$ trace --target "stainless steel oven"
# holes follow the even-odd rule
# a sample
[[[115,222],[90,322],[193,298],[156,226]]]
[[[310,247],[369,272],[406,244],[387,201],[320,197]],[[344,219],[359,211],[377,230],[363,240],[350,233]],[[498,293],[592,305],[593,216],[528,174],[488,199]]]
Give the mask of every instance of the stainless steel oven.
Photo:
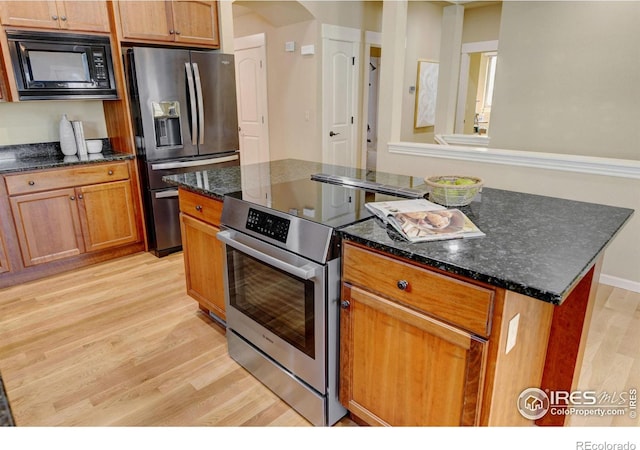
[[[268,193],[266,201],[262,205],[255,195],[245,195],[241,192],[225,196],[218,238],[225,244],[225,283],[228,354],[315,425],[332,425],[347,413],[338,400],[339,348],[340,251],[335,229],[371,215],[364,206],[366,201],[380,201],[386,199],[424,195],[407,189],[394,188],[378,183],[317,175],[311,178],[263,186]]]
[[[225,283],[228,351],[230,355],[264,384],[281,397],[314,425],[332,425],[347,413],[338,400],[338,358],[340,258],[326,256],[334,241],[333,228],[226,196],[222,216],[222,230],[217,236],[225,245]]]

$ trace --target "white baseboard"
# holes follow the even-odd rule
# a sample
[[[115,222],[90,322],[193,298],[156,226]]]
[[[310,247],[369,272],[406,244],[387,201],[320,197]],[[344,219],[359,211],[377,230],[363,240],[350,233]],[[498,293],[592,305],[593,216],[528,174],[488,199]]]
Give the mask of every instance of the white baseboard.
[[[599,279],[599,283],[608,285],[624,289],[630,291],[640,293],[640,282],[637,282],[605,274],[601,274]]]

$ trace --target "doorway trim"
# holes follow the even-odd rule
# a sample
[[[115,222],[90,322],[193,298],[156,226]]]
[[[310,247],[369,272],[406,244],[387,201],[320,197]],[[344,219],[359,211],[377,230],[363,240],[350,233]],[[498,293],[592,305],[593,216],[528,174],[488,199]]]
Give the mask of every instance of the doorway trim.
[[[460,72],[457,101],[454,134],[462,134],[464,130],[464,124],[465,108],[469,78],[470,56],[471,53],[480,53],[485,52],[498,51],[498,40],[493,40],[489,41],[481,41],[462,44],[461,53]]]
[[[365,31],[365,37],[363,58],[362,95],[362,107],[361,116],[363,119],[361,122],[361,155],[360,162],[361,168],[366,169],[367,167],[368,148],[367,144],[368,132],[367,127],[368,121],[369,99],[369,93],[370,89],[369,82],[369,72],[367,69],[371,61],[371,48],[382,48],[382,32]]]

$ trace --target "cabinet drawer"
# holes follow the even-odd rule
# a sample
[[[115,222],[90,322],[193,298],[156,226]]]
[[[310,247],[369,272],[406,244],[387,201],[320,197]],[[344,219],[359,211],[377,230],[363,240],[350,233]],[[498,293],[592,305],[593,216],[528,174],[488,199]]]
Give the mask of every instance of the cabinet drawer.
[[[27,172],[18,174],[5,176],[5,180],[7,189],[9,195],[13,195],[38,192],[42,191],[114,181],[124,180],[129,178],[128,166],[126,162],[115,162],[117,163],[99,164],[90,164],[61,169],[55,169],[44,171]]]
[[[218,227],[220,224],[223,202],[218,200],[188,191],[183,189],[179,189],[179,207],[181,212]]]
[[[494,295],[493,290],[478,286],[443,275],[427,269],[362,249],[345,242],[343,249],[343,281],[360,286],[439,318],[482,336],[488,336],[490,331],[490,320]],[[406,282],[406,286],[403,290],[399,286],[399,282]]]

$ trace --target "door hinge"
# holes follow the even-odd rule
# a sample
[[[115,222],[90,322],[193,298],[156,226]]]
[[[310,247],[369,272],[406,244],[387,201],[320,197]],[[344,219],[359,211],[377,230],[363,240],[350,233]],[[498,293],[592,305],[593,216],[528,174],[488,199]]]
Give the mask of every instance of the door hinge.
[[[356,56],[352,57],[352,65],[355,65],[355,57]]]
[[[264,116],[262,116],[262,124],[264,124]]]
[[[355,123],[354,122],[354,118],[352,115],[351,120],[351,124]]]
[[[260,68],[264,67],[263,66],[263,63],[261,59],[260,61]]]

